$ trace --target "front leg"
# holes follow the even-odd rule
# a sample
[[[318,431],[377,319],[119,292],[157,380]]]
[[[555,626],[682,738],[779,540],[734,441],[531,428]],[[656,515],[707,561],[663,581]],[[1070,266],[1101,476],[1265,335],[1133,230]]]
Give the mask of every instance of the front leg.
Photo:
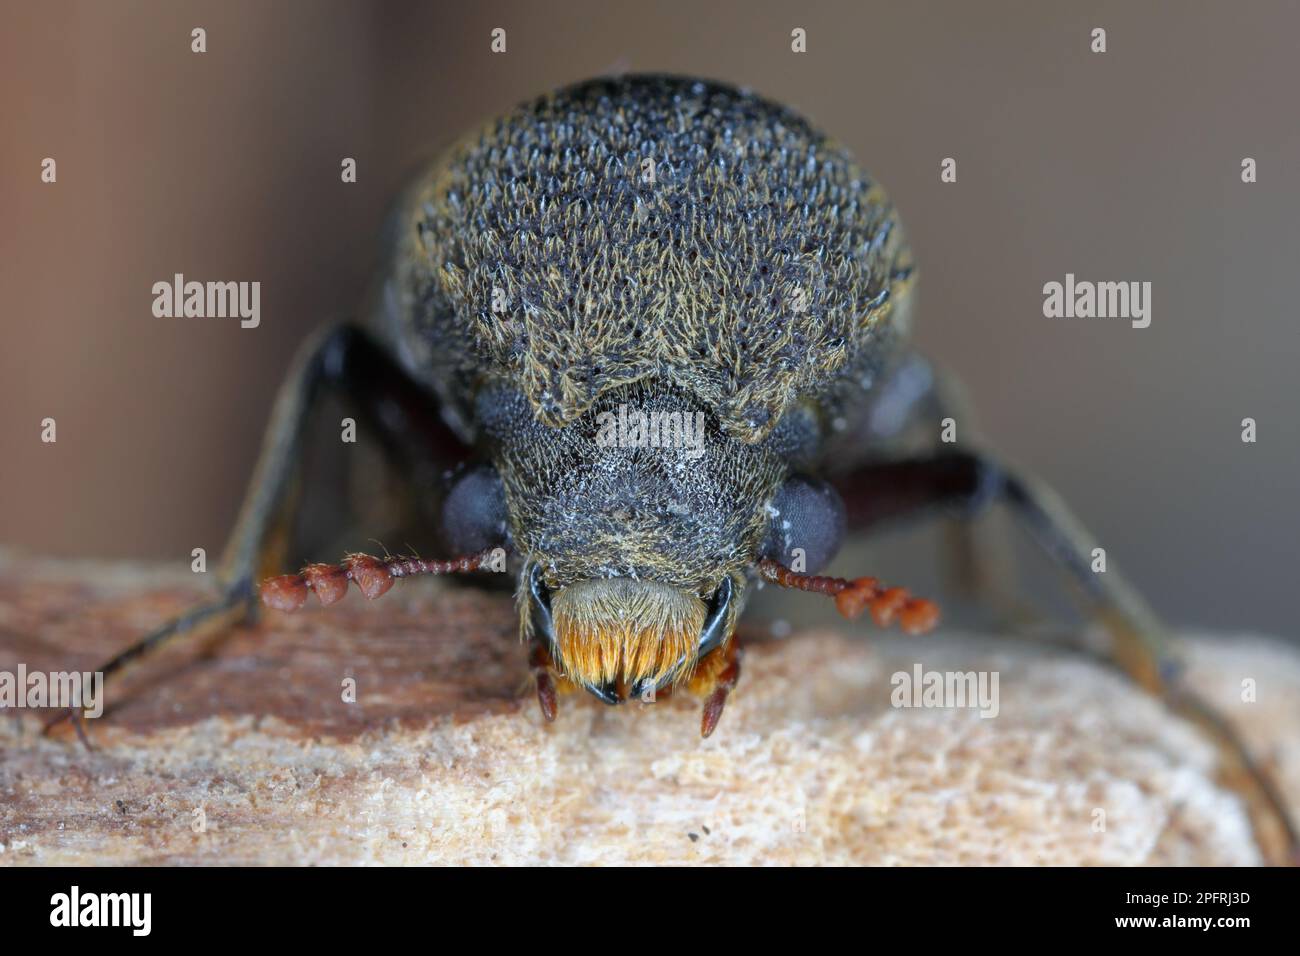
[[[1104,574],[1092,572],[1094,540],[1057,494],[1041,481],[1011,470],[984,453],[959,451],[867,465],[836,480],[846,505],[849,528],[861,531],[889,522],[935,512],[960,513],[970,518],[992,504],[1003,503],[1052,561],[1084,592],[1095,615],[1112,637],[1108,657],[1130,677],[1208,733],[1220,752],[1223,776],[1245,799],[1261,849],[1276,862],[1300,862],[1300,838],[1276,786],[1251,756],[1230,723],[1197,696],[1180,680],[1183,664],[1180,651],[1149,606],[1111,565]]]
[[[268,572],[282,570],[288,530],[292,525],[297,501],[291,491],[299,475],[304,432],[312,412],[327,391],[341,393],[374,428],[389,456],[411,466],[450,468],[469,454],[440,417],[436,402],[369,336],[352,325],[339,325],[316,335],[301,348],[277,397],[263,441],[262,452],[220,567],[218,596],[169,621],[97,668],[107,679],[180,637],[195,637],[230,628],[255,616],[257,604],[255,581]],[[65,719],[76,718],[73,712],[63,712],[47,724],[47,729]]]
[[[738,636],[733,634],[731,638],[705,656],[699,663],[687,683],[688,691],[705,700],[701,721],[701,736],[707,738],[712,734],[722,715],[728,696],[738,682],[741,670],[742,653]]]
[[[834,480],[846,504],[848,530],[861,532],[931,514],[974,517],[996,502],[1007,506],[1023,528],[1090,601],[1094,614],[1105,624],[1112,637],[1111,657],[1138,683],[1156,694],[1182,670],[1178,651],[1147,604],[1112,565],[1103,575],[1092,572],[1093,552],[1097,544],[1054,491],[1037,480],[1007,468],[985,453],[954,451],[919,457],[870,464]]]

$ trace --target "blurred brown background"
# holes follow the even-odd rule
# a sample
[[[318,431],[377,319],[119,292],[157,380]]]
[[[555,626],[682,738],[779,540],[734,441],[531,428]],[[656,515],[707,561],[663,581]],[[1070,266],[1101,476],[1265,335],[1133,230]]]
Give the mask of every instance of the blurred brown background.
[[[1300,468],[1296,378],[1300,347],[1293,283],[1300,250],[1298,6],[1286,3],[1169,3],[1064,5],[1033,3],[497,3],[85,3],[3,1],[0,31],[0,230],[4,336],[0,354],[0,542],[51,555],[163,557],[188,563],[193,546],[216,554],[237,510],[273,392],[296,345],[317,324],[354,313],[364,293],[386,204],[417,161],[487,115],[565,82],[624,68],[702,74],[749,86],[801,110],[848,145],[897,200],[921,265],[919,344],[967,383],[986,435],[1007,455],[1054,482],[1164,615],[1177,622],[1291,635]],[[1041,286],[1070,272],[1087,279],[1152,281],[1154,319],[1145,331],[1118,320],[1051,321],[1043,317]],[[262,327],[243,331],[236,320],[155,319],[150,286],[178,272],[195,279],[262,281]],[[358,158],[359,183],[340,183],[341,157]],[[1259,183],[1240,183],[1241,157],[1259,161]],[[1240,442],[1242,417],[1259,420],[1258,444]],[[1108,53],[1089,52],[1092,27],[1108,29]],[[40,443],[40,420],[57,418],[58,444]],[[58,160],[58,184],[39,182],[43,157]],[[207,28],[208,53],[190,53],[192,27]],[[939,162],[958,159],[958,183],[940,183]],[[508,53],[490,53],[489,32],[507,29]],[[790,30],[808,30],[808,53],[790,52]]]

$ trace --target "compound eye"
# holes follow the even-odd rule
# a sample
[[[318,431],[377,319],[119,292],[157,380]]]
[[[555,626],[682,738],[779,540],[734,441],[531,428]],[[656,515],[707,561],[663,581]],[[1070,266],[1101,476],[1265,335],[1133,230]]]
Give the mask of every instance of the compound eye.
[[[442,529],[447,545],[453,554],[469,554],[505,544],[507,539],[507,512],[503,482],[494,467],[484,464],[469,468],[457,476],[442,504]]]
[[[763,556],[807,574],[816,574],[828,564],[839,551],[844,537],[846,516],[845,506],[838,492],[829,483],[813,478],[796,476],[788,479],[772,499],[769,534],[763,548]]]

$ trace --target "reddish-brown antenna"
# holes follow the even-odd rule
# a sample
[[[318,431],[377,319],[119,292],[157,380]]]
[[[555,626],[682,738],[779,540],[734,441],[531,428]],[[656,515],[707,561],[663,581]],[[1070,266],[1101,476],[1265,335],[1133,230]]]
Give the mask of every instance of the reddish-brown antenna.
[[[395,557],[379,558],[364,554],[351,554],[340,564],[310,564],[299,573],[270,578],[262,583],[259,589],[262,604],[284,612],[295,612],[304,605],[309,591],[315,592],[321,604],[327,606],[337,602],[347,595],[349,581],[355,582],[367,599],[374,600],[389,590],[396,579],[419,575],[441,575],[477,571],[503,553],[502,548],[491,548],[478,553],[443,561],[429,560],[413,557]]]
[[[897,587],[884,587],[876,578],[864,577],[851,580],[833,577],[808,575],[792,571],[774,560],[765,558],[756,565],[762,578],[781,587],[801,590],[833,597],[840,614],[852,620],[868,608],[879,627],[887,627],[896,620],[905,633],[918,634],[931,630],[938,622],[940,615],[938,606],[929,600],[913,597],[907,590]]]

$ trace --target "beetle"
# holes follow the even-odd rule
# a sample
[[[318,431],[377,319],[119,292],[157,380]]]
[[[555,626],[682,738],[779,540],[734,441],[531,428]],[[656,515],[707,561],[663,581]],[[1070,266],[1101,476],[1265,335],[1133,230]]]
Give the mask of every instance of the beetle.
[[[712,733],[740,674],[736,619],[758,581],[831,596],[842,613],[921,633],[936,624],[936,605],[870,578],[820,576],[846,535],[936,510],[969,518],[1000,502],[1083,593],[1112,636],[1111,656],[1134,679],[1210,729],[1234,767],[1247,769],[1254,818],[1272,815],[1296,844],[1277,793],[1223,721],[1182,688],[1177,653],[1142,598],[1114,571],[1092,573],[1093,540],[1049,488],[970,444],[902,450],[904,434],[962,413],[951,385],[907,343],[915,272],[902,224],[889,198],[843,148],[778,103],[719,83],[661,75],[634,75],[583,82],[524,104],[459,140],[416,180],[391,218],[389,263],[364,324],[325,329],[302,348],[277,399],[256,472],[226,553],[220,596],[156,631],[100,668],[107,676],[195,626],[250,618],[262,604],[284,611],[341,600],[353,582],[370,599],[409,575],[507,571],[515,582],[520,626],[543,715],[555,719],[558,691],[579,687],[609,704],[685,689],[703,698],[702,734]],[[360,555],[263,580],[277,565],[308,415],[326,391],[342,394],[386,441],[440,480],[420,493],[437,497],[447,560]]]

